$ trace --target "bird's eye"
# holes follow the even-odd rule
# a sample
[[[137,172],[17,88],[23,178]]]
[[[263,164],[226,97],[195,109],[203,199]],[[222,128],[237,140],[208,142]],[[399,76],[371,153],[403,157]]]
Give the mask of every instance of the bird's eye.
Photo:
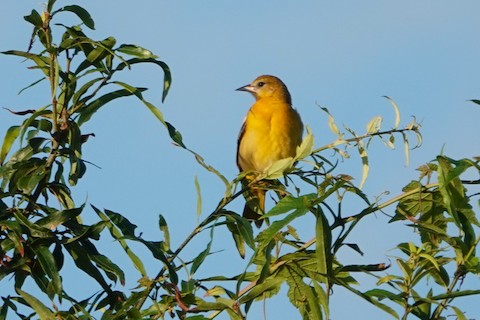
[[[256,85],[259,87],[263,87],[265,83],[264,82],[260,82]]]

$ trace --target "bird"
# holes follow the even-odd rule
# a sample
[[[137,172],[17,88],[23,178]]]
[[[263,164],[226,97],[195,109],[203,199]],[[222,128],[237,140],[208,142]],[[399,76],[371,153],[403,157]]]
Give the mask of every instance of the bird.
[[[279,78],[271,75],[261,75],[249,84],[235,90],[249,92],[254,96],[255,101],[247,113],[239,134],[237,144],[237,165],[240,172],[251,171],[251,173],[246,175],[242,182],[244,186],[248,186],[260,173],[264,173],[275,161],[295,156],[297,147],[302,143],[303,125],[300,115],[292,106],[292,99],[287,87]],[[265,212],[265,188],[251,186],[244,194],[246,201],[243,216],[250,221],[254,221],[257,227],[261,227],[263,221],[261,217]]]

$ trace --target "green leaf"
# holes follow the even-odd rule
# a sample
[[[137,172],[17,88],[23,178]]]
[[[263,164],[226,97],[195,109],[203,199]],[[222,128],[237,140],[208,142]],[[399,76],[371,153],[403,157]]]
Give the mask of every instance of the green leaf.
[[[42,218],[36,222],[38,225],[52,230],[56,228],[60,225],[68,221],[72,220],[76,221],[76,217],[80,215],[85,205],[80,206],[82,207],[76,208],[56,211],[55,213],[50,214],[46,217]]]
[[[220,212],[226,219],[226,223],[228,228],[231,233],[237,248],[237,250],[242,258],[246,257],[245,256],[246,252],[245,244],[247,244],[250,248],[255,249],[255,246],[253,234],[253,229],[251,224],[248,220],[233,212],[225,210],[223,210]]]
[[[163,249],[166,251],[170,250],[170,235],[167,223],[164,217],[160,213],[159,218],[159,228],[163,235],[165,247]]]
[[[480,295],[480,290],[476,289],[478,290],[463,290],[455,291],[448,293],[441,294],[434,296],[430,297],[431,300],[436,300],[451,299],[466,296],[476,295]]]
[[[111,222],[113,222],[120,230],[124,235],[129,235],[127,236],[135,237],[135,230],[137,227],[136,225],[132,223],[126,218],[120,214],[107,209],[106,211],[105,209],[105,214],[107,215]]]
[[[373,289],[363,293],[367,296],[378,298],[378,300],[382,300],[386,298],[392,301],[398,302],[402,302],[404,299],[403,295],[401,294],[392,293],[392,292],[382,289]]]
[[[82,96],[95,84],[100,81],[105,81],[105,77],[100,77],[91,80],[87,82],[79,89],[75,92],[72,98],[72,103],[76,109],[77,107],[78,109],[77,103],[82,105],[89,99],[82,99],[81,103],[79,101]],[[88,97],[91,98],[92,96]]]
[[[116,44],[116,39],[112,37],[109,37],[99,42],[94,43],[95,46],[94,49],[87,54],[87,60],[93,64],[99,63],[100,61],[104,59],[108,56],[111,56],[115,53],[112,51],[112,47]]]
[[[54,292],[61,298],[62,288],[62,282],[60,277],[55,259],[53,255],[50,251],[48,247],[44,246],[37,246],[39,247],[32,246],[31,248],[34,252],[40,265],[47,276],[51,279]]]
[[[107,223],[107,226],[113,238],[117,240],[127,254],[137,270],[141,273],[142,276],[146,276],[147,274],[146,270],[142,261],[129,247],[124,239],[124,234],[140,241],[134,234],[134,230],[135,230],[137,226],[131,223],[124,217],[117,213],[107,210],[106,209],[106,214],[101,211],[92,205],[91,206],[101,219]]]
[[[456,225],[460,228],[462,228],[462,222],[459,215],[459,211],[464,208],[469,209],[468,200],[466,199],[464,186],[459,178],[459,176],[462,171],[454,170],[451,162],[448,158],[441,156],[437,157],[438,166],[437,170],[438,172],[439,190],[443,197],[443,202],[448,212],[452,217]]]
[[[103,106],[113,100],[123,97],[130,96],[134,94],[132,91],[123,89],[114,91],[101,96],[80,110],[79,111],[80,115],[78,121],[78,127],[90,120],[94,113],[95,113]],[[135,88],[134,92],[142,92],[148,89],[144,88]]]
[[[43,72],[48,78],[50,70],[49,69],[49,65],[50,61],[48,57],[43,56],[30,53],[16,50],[11,50],[2,52],[1,53],[8,55],[13,55],[29,59],[36,63],[39,69],[43,71]]]
[[[95,30],[95,25],[94,21],[88,11],[84,9],[84,8],[77,5],[68,5],[57,10],[52,13],[52,16],[56,14],[57,13],[66,11],[71,12],[76,14],[87,27],[93,30]]]
[[[164,73],[163,91],[162,98],[162,102],[164,102],[170,88],[172,80],[170,69],[166,63],[165,62],[150,58],[144,59],[138,58],[135,58],[128,60],[119,64],[116,69],[117,70],[121,70],[128,66],[129,67],[132,65],[140,63],[152,63],[157,65],[163,69]]]
[[[29,305],[34,309],[38,317],[42,320],[49,320],[56,319],[56,317],[54,313],[47,307],[43,304],[38,299],[31,295],[26,292],[22,291],[21,289],[17,288],[18,293],[23,297],[28,304]]]
[[[31,234],[31,236],[39,238],[52,238],[53,236],[52,232],[48,229],[40,226],[30,221],[24,216],[23,212],[15,211],[13,214],[19,223],[24,226],[28,228],[28,229]]]
[[[7,131],[5,135],[4,139],[0,153],[0,165],[2,165],[7,155],[10,150],[12,145],[19,135],[21,130],[21,126],[11,126]]]
[[[183,148],[186,148],[185,144],[183,142],[183,138],[180,132],[172,125],[168,122],[166,121],[165,123],[167,127],[169,134],[169,135],[173,141]]]
[[[240,297],[239,302],[241,304],[248,302],[261,297],[266,292],[274,290],[278,290],[281,285],[286,279],[281,277],[277,276],[275,277],[269,277],[265,279],[262,283],[256,285],[244,295]]]
[[[24,19],[32,24],[36,27],[38,28],[42,28],[43,26],[43,21],[41,16],[36,10],[32,10],[30,15],[24,16]]]
[[[313,201],[317,199],[317,195],[313,193],[309,194],[303,195],[299,197],[288,196],[284,197],[269,211],[263,217],[272,217],[289,212],[290,211],[300,208],[307,208],[311,206]]]
[[[48,190],[54,195],[64,208],[69,209],[74,209],[75,205],[70,192],[69,188],[65,185],[61,183],[57,183],[53,182],[47,185]],[[60,165],[59,168],[61,168]],[[59,174],[61,173],[60,171]]]
[[[103,255],[99,254],[96,254],[91,256],[93,262],[106,273],[109,278],[113,281],[117,281],[117,279],[120,281],[121,285],[125,285],[125,275],[123,271],[114,263],[107,257]]]
[[[318,205],[315,213],[316,219],[315,236],[316,234],[315,249],[318,272],[323,275],[329,278],[332,274],[331,270],[332,268],[332,261],[333,257],[331,251],[331,240],[332,240],[330,227],[326,218],[323,212]],[[324,281],[326,281],[326,277]]]
[[[87,241],[81,241],[83,242],[78,241],[67,243],[64,246],[65,248],[72,258],[75,264],[78,268],[97,281],[106,292],[111,292],[110,286],[108,284],[105,280],[98,268],[93,265],[92,261],[92,257],[98,253],[93,245]]]
[[[469,319],[465,316],[465,312],[462,311],[462,310],[455,306],[450,306],[454,311],[457,318],[456,320],[467,320]]]
[[[145,59],[157,59],[158,57],[150,51],[140,46],[129,44],[123,44],[117,48],[116,51],[140,58]]]
[[[307,200],[304,203],[304,200],[312,197],[311,193],[310,195],[302,196],[296,199],[301,199],[302,201],[295,201],[295,203],[299,204],[292,213],[288,214],[285,218],[275,221],[265,230],[261,232],[261,242],[258,244],[257,251],[263,250],[266,247],[279,231],[285,227],[294,220],[304,215],[309,211],[311,202]],[[275,209],[278,205],[276,206],[265,215],[262,217],[269,217],[273,215],[272,211],[275,213],[281,210],[280,209]],[[289,212],[292,208],[281,204],[282,210],[289,209],[283,212]],[[279,204],[286,198],[288,198],[288,196],[279,202]]]
[[[206,257],[210,254],[213,240],[213,235],[214,229],[212,226],[210,234],[210,240],[206,248],[195,257],[192,261],[192,265],[190,270],[190,274],[195,274],[195,273],[204,261]]]
[[[173,261],[170,260],[166,255],[163,248],[166,246],[162,242],[146,241],[140,238],[132,238],[132,240],[138,241],[144,244],[150,251],[155,258],[163,262],[165,266],[169,272],[170,281],[175,284],[179,283],[178,282],[178,276],[176,272],[176,267]]]

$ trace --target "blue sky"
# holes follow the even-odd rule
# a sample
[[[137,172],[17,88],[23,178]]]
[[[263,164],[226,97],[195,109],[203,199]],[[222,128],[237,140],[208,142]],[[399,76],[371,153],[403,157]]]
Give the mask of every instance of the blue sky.
[[[96,30],[87,34],[99,40],[111,35],[120,43],[135,43],[151,50],[170,66],[173,78],[172,88],[164,104],[160,103],[163,74],[152,66],[136,68],[123,79],[133,84],[151,88],[145,97],[159,106],[167,119],[182,132],[185,143],[231,180],[237,175],[235,156],[237,135],[244,117],[253,100],[249,95],[233,90],[266,73],[279,76],[289,87],[295,106],[314,133],[317,147],[329,143],[335,138],[328,128],[326,115],[316,106],[328,107],[338,123],[363,132],[367,122],[375,116],[383,116],[385,130],[394,124],[394,112],[384,95],[390,96],[399,105],[403,124],[409,123],[413,114],[422,125],[423,146],[411,152],[410,165],[406,167],[402,145],[392,152],[378,142],[372,145],[370,153],[371,173],[364,189],[372,198],[388,190],[392,196],[417,175],[415,168],[432,159],[443,150],[453,158],[479,156],[480,129],[478,122],[480,108],[467,100],[480,98],[480,44],[478,40],[480,3],[476,1],[453,2],[449,1],[309,1],[295,2],[283,0],[272,2],[244,1],[142,1],[132,5],[132,1],[112,1],[76,1],[91,13],[96,23]],[[173,241],[178,244],[194,227],[196,222],[196,195],[194,179],[197,175],[203,192],[203,217],[212,210],[224,192],[221,182],[199,166],[189,154],[171,144],[164,129],[145,107],[133,99],[126,99],[104,107],[82,130],[97,135],[84,147],[84,158],[102,168],[90,166],[85,177],[76,188],[76,203],[88,202],[123,214],[136,223],[147,239],[158,239],[157,219],[159,212],[165,216],[171,229]],[[396,243],[414,239],[413,233],[400,225],[387,225],[388,218],[380,214],[371,218],[353,234],[352,241],[358,242],[365,253],[363,257],[347,251],[341,258],[350,263],[368,263],[387,262]],[[0,106],[18,110],[38,107],[48,103],[48,90],[42,87],[17,95],[20,89],[39,78],[39,74],[25,70],[26,64],[13,57],[0,56],[2,98]],[[33,9],[42,10],[41,2],[5,0],[4,17],[0,22],[0,50],[26,49],[31,30],[22,17]],[[369,314],[371,318],[386,318],[383,313],[338,288],[332,298],[331,319],[348,319],[359,314]],[[225,250],[212,257],[211,270],[236,270],[239,261],[231,258],[233,244],[226,233],[219,231],[214,250]],[[290,314],[289,318],[296,318],[293,309],[282,299],[267,301],[267,317],[273,319]],[[361,166],[357,157],[340,164],[339,171],[361,179]],[[5,111],[0,111],[0,132],[21,121]],[[308,219],[297,226],[305,238],[314,233]],[[237,200],[230,207],[240,212],[244,200]],[[204,248],[204,244],[200,241],[190,249],[192,253]],[[261,316],[259,304],[251,313],[252,319]],[[479,307],[470,307],[470,317],[480,313]],[[134,287],[136,278],[132,273],[127,288]],[[72,2],[59,0],[57,6],[66,5]],[[119,254],[118,260],[127,265],[128,261]],[[148,267],[154,273],[159,265],[152,265]],[[206,277],[210,270],[201,270]],[[106,249],[115,244],[104,244]]]

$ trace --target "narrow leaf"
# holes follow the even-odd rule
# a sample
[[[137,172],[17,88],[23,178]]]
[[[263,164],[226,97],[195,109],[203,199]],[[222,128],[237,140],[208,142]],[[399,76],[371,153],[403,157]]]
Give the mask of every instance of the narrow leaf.
[[[51,279],[53,287],[55,294],[60,295],[62,291],[62,282],[58,270],[56,262],[54,257],[48,248],[44,246],[39,246],[37,247],[31,247],[35,253],[37,257],[37,259],[46,275]]]
[[[158,57],[150,51],[142,47],[135,45],[127,44],[123,44],[118,48],[117,47],[116,51],[140,58],[145,59],[157,59]]]
[[[4,139],[0,153],[0,166],[4,161],[7,155],[10,150],[12,145],[16,139],[19,135],[21,130],[21,126],[11,126],[7,131],[5,135]]]
[[[159,218],[159,228],[162,233],[163,231],[163,235],[165,247],[164,250],[166,251],[170,250],[170,236],[168,226],[166,221],[164,217],[160,213]]]
[[[68,5],[61,8],[52,13],[52,16],[57,13],[59,12],[68,11],[73,13],[76,14],[87,27],[93,30],[95,30],[95,25],[94,21],[88,11],[84,9],[84,8],[77,5]]]
[[[197,195],[197,221],[200,216],[202,211],[202,198],[200,186],[197,175],[196,177],[195,175],[195,187]]]
[[[336,135],[340,135],[340,132],[336,124],[335,123],[334,117],[332,116],[327,108],[322,107],[321,109],[326,112],[329,118],[329,120],[328,124],[331,131]]]
[[[201,252],[200,253],[197,257],[193,259],[191,268],[190,272],[193,276],[198,269],[204,261],[206,257],[210,254],[213,240],[214,227],[211,228],[210,236],[210,240],[208,244],[207,245],[206,249]]]
[[[321,275],[328,276],[331,274],[331,264],[332,258],[330,249],[331,247],[331,232],[329,227],[328,222],[323,212],[320,207],[317,207],[316,214],[316,222],[315,233],[316,237],[315,246],[315,251],[317,263],[317,267],[318,271]]]
[[[123,89],[108,93],[98,98],[79,111],[80,115],[78,121],[78,125],[80,126],[90,120],[94,113],[95,113],[103,106],[109,102],[118,98],[133,95],[134,93],[128,90]],[[135,92],[141,92],[147,90],[144,88],[135,88]]]
[[[364,146],[362,142],[360,141],[359,140],[358,147],[359,155],[360,155],[362,162],[362,178],[358,188],[362,189],[365,183],[368,176],[369,170],[369,164],[368,155]]]
[[[389,101],[392,105],[395,111],[395,123],[393,128],[396,129],[397,129],[400,123],[400,112],[398,107],[394,101],[389,97],[388,96],[384,96],[385,98],[389,100]]]
[[[42,70],[44,74],[48,77],[49,75],[49,62],[50,64],[49,58],[39,55],[34,54],[27,52],[15,50],[11,50],[2,52],[1,53],[8,55],[13,55],[29,59],[35,62],[40,70]]]
[[[121,70],[128,66],[129,67],[132,65],[140,63],[153,63],[161,67],[164,72],[163,92],[162,97],[162,102],[164,102],[170,88],[172,80],[170,69],[167,64],[162,61],[150,58],[148,59],[135,58],[128,60],[119,64],[116,69],[117,70]]]
[[[36,298],[34,296],[27,293],[18,288],[17,289],[18,293],[23,297],[28,304],[29,305],[35,310],[37,316],[42,320],[49,320],[56,319],[56,317],[54,313],[47,307],[43,304]]]

